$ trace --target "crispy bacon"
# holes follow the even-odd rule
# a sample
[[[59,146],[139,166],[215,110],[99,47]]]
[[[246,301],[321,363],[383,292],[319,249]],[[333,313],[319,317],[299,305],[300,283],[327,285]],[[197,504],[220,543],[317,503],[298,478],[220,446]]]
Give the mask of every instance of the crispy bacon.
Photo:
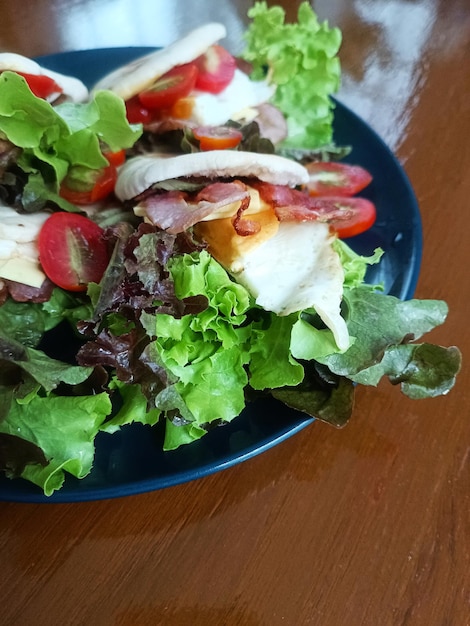
[[[192,225],[191,222],[192,217],[188,211],[188,206],[185,193],[178,191],[170,191],[165,193],[150,195],[139,203],[138,207],[144,209],[146,215],[151,223],[172,234],[184,231]]]
[[[232,222],[234,229],[238,235],[243,236],[249,236],[255,234],[259,231],[261,227],[259,223],[253,220],[245,219],[241,219],[244,212],[248,207],[250,203],[250,196],[243,199],[239,208]]]
[[[251,185],[258,190],[262,199],[273,207],[277,216],[280,221],[317,221],[328,222],[339,217],[344,218],[344,209],[334,206],[329,198],[325,199],[318,197],[313,197],[302,191],[284,186],[257,181]]]
[[[203,220],[210,215],[224,209],[227,205],[237,202],[242,202],[237,212],[235,229],[240,228],[241,231],[251,230],[249,226],[242,223],[241,214],[249,206],[250,196],[244,184],[238,181],[224,183],[219,182],[207,185],[192,198],[186,193],[178,191],[159,193],[144,198],[139,204],[139,210],[143,209],[149,220],[156,226],[171,234],[177,234],[183,232],[198,222]]]
[[[244,183],[238,180],[230,182],[218,182],[207,185],[194,196],[179,190],[153,194],[142,198],[138,206],[153,224],[171,234],[177,234],[185,231],[198,222],[222,210],[230,204],[240,201],[240,205],[233,218],[233,228],[239,236],[249,236],[258,232],[260,227],[258,222],[242,217],[250,204],[250,195]],[[250,185],[258,190],[262,199],[273,208],[279,221],[317,221],[328,222],[345,216],[345,208],[331,202],[331,198],[323,199],[319,197],[313,197],[300,190],[281,185],[251,180]]]
[[[203,188],[196,196],[193,201],[197,202],[206,201],[213,204],[219,204],[223,203],[223,206],[244,199],[248,194],[246,187],[241,181],[236,180],[232,182],[218,182],[212,183]]]

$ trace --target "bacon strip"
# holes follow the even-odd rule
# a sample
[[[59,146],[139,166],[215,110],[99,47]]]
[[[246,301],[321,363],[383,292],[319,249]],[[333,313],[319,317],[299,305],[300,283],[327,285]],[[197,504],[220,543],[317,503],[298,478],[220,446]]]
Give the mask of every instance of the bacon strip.
[[[242,219],[242,214],[248,207],[250,203],[250,196],[243,199],[235,217],[232,222],[234,229],[238,235],[243,236],[249,236],[255,234],[260,231],[261,227],[259,223],[253,220],[246,219]]]
[[[313,197],[304,192],[284,186],[257,181],[251,185],[258,190],[263,200],[272,205],[279,220],[282,221],[318,221],[327,222],[339,218],[344,219],[345,215],[345,209],[334,205],[329,198],[325,200],[321,198]]]
[[[141,201],[138,206],[140,210],[144,210],[147,217],[153,224],[171,234],[177,234],[185,231],[192,226],[212,214],[222,210],[228,205],[237,202],[242,202],[234,220],[234,227],[238,233],[237,226],[241,230],[250,230],[249,226],[243,227],[241,215],[248,206],[250,201],[250,195],[244,184],[239,181],[225,183],[219,182],[208,185],[192,198],[186,192],[172,191],[151,195]]]
[[[183,231],[191,226],[192,215],[188,210],[188,206],[185,193],[178,191],[170,191],[163,193],[149,196],[140,202],[138,205],[139,210],[144,209],[147,218],[156,226],[172,234],[176,234]]]
[[[171,191],[150,195],[142,199],[138,205],[140,212],[142,208],[149,220],[155,225],[171,234],[177,234],[185,231],[195,224],[220,211],[230,204],[240,201],[240,205],[232,221],[234,229],[239,236],[248,236],[257,233],[261,227],[257,221],[242,218],[250,203],[250,195],[245,185],[239,179],[232,182],[218,182],[210,184],[193,196],[180,191]],[[260,181],[250,181],[250,185],[258,190],[262,199],[273,208],[279,221],[317,221],[328,222],[346,217],[346,209],[332,202],[330,198],[324,199],[310,196],[305,192],[281,185],[277,185]]]

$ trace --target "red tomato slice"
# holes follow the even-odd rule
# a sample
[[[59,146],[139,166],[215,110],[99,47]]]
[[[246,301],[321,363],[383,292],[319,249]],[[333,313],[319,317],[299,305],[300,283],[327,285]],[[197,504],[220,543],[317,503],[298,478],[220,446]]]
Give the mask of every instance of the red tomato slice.
[[[59,193],[61,197],[75,205],[87,205],[104,199],[112,193],[117,179],[117,169],[111,162],[108,166],[100,170],[89,170],[86,168],[79,170],[78,168],[73,172],[69,173],[62,182]],[[78,172],[83,172],[83,179],[81,180]]]
[[[52,282],[62,288],[71,291],[85,291],[89,283],[100,281],[108,265],[109,259],[107,246],[102,236],[104,231],[95,222],[80,214],[60,212],[51,215],[45,222],[39,234],[38,241],[40,263],[45,273]]]
[[[196,82],[196,88],[205,91],[216,94],[219,93],[229,85],[233,78],[236,67],[236,62],[233,56],[221,46],[216,44],[208,48],[205,54],[201,55],[195,62],[199,72]]]
[[[355,236],[369,229],[374,223],[376,219],[376,209],[374,204],[367,199],[359,197],[333,196],[315,197],[315,206],[319,211],[324,212],[324,218],[332,227],[340,238],[347,238]]]
[[[237,129],[225,126],[202,126],[193,129],[194,136],[199,142],[200,149],[203,151],[229,149],[238,146],[242,139],[242,133]]]
[[[329,195],[338,196],[350,196],[354,195],[369,185],[372,180],[371,174],[366,170],[360,166],[336,162],[313,162],[306,165],[310,175],[310,180],[306,187],[310,195],[319,196]]]
[[[44,75],[37,75],[20,72],[15,72],[24,78],[33,94],[38,97],[44,99],[53,94],[59,94],[63,92],[63,89],[51,77]]]
[[[192,63],[177,66],[162,76],[150,87],[139,94],[138,97],[141,104],[148,109],[163,109],[170,108],[177,100],[186,96],[194,89],[198,73],[196,65]]]

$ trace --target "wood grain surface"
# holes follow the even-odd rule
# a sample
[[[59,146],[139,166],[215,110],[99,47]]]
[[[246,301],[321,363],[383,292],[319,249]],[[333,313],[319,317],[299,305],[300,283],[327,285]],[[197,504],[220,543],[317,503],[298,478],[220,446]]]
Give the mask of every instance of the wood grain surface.
[[[470,405],[465,356],[469,349],[470,115],[470,5],[468,0],[323,0],[311,3],[320,17],[343,29],[342,63],[344,79],[339,98],[374,127],[398,156],[413,185],[421,208],[424,240],[423,262],[416,297],[445,299],[451,308],[446,324],[432,332],[428,339],[447,345],[459,345],[465,362],[457,384],[447,397],[411,402],[388,384],[358,390],[354,417],[343,431],[317,423],[260,456],[215,475],[161,491],[113,500],[70,504],[26,504],[0,503],[1,597],[0,625],[172,626],[467,626],[470,622]],[[229,46],[237,52],[250,3],[244,0],[170,1],[46,0],[1,1],[0,48],[31,56],[74,49],[129,45],[164,45],[192,26],[213,19],[224,21],[230,29]],[[283,1],[290,17],[294,16],[299,2]]]

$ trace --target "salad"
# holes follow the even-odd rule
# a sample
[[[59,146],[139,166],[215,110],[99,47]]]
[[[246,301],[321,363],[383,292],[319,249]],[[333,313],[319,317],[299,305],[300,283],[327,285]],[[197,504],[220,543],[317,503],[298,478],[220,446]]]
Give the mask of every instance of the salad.
[[[399,300],[364,282],[368,266],[381,262],[381,250],[371,250],[369,256],[357,255],[343,238],[356,234],[350,230],[332,236],[327,249],[341,265],[341,315],[349,341],[343,344],[312,305],[283,315],[260,306],[250,288],[238,282],[212,254],[191,226],[173,234],[137,214],[133,193],[121,201],[113,193],[116,182],[148,137],[143,123],[129,122],[125,99],[109,90],[96,90],[88,102],[52,105],[32,93],[25,78],[5,70],[0,76],[0,191],[2,222],[0,229],[0,390],[2,401],[0,415],[1,467],[8,477],[30,480],[48,496],[63,485],[67,473],[81,479],[92,471],[97,433],[124,432],[129,423],[164,424],[164,450],[187,445],[237,417],[248,401],[260,397],[273,397],[298,410],[340,427],[351,415],[356,384],[375,385],[385,376],[413,399],[448,393],[460,368],[460,351],[415,341],[446,319],[447,305],[442,301]],[[284,24],[283,10],[259,2],[251,9],[245,56],[256,79],[275,81],[272,104],[282,112],[289,132],[280,142],[242,142],[253,135],[253,121],[226,125],[241,132],[240,144],[229,149],[246,151],[249,144],[304,164],[342,156],[346,148],[334,146],[332,131],[334,105],[330,97],[339,84],[339,31],[319,22],[307,3],[300,5],[298,25]],[[344,175],[345,168],[312,166],[308,184],[294,193],[332,198],[324,185]],[[47,333],[64,323],[70,330],[70,354],[60,359],[48,350]],[[177,136],[178,149],[191,152],[205,151],[191,126],[183,125]],[[293,49],[297,49],[296,73],[287,70]],[[165,182],[182,193],[180,175]],[[357,198],[358,187],[352,187],[343,198]],[[315,69],[315,81],[304,75],[303,69]],[[317,107],[299,101],[299,93]],[[302,123],[307,110],[316,114]]]

